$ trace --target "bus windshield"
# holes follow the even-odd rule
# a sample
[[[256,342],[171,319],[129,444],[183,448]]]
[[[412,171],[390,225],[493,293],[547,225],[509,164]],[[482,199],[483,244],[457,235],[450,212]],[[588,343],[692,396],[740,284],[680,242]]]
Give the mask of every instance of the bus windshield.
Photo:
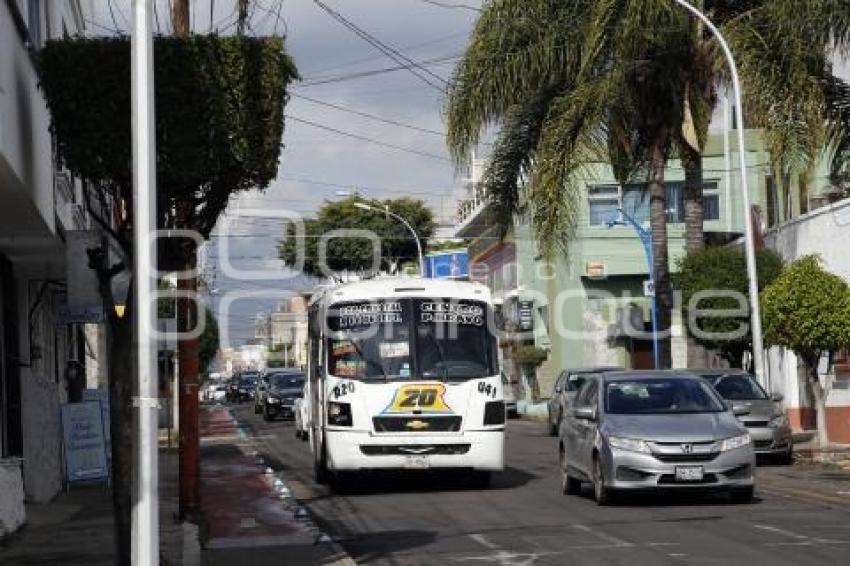
[[[484,302],[458,299],[393,299],[339,304],[333,306],[328,314],[329,339],[328,344],[328,371],[333,376],[360,379],[421,379],[464,380],[497,374],[496,366],[495,339],[488,330],[488,307]]]

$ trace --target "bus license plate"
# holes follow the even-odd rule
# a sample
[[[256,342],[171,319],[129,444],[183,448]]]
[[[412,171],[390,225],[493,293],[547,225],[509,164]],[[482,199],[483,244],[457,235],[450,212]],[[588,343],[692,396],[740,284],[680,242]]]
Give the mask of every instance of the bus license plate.
[[[427,456],[407,456],[405,459],[404,467],[408,469],[425,469],[429,468],[429,462]]]
[[[676,481],[681,481],[685,482],[692,481],[702,481],[704,473],[702,466],[676,466],[675,471],[675,477]]]

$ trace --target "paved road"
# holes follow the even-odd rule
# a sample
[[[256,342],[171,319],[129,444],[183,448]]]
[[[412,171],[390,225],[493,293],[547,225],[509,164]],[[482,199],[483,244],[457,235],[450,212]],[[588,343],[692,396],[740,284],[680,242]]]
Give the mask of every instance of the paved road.
[[[358,563],[383,564],[611,565],[708,564],[785,565],[846,564],[850,543],[850,506],[813,499],[807,502],[805,489],[784,493],[759,490],[755,504],[735,506],[722,497],[679,498],[645,498],[614,507],[597,508],[589,492],[580,497],[560,495],[553,439],[545,435],[542,425],[525,421],[511,421],[507,441],[508,467],[489,490],[478,490],[459,477],[417,477],[381,476],[369,479],[351,495],[340,496],[312,482],[312,461],[307,444],[295,439],[291,422],[265,423],[244,406],[234,410],[241,423],[254,435],[258,450],[287,475],[294,491],[325,529],[335,537]],[[774,486],[788,485],[787,472],[775,466],[758,472]]]

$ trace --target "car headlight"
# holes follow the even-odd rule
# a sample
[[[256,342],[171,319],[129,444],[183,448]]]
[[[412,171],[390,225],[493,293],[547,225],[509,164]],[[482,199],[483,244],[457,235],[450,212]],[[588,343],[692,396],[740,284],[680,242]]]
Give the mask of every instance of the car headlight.
[[[329,425],[344,426],[351,427],[353,423],[351,409],[351,405],[347,403],[336,402],[330,401],[327,406],[327,420]]]
[[[741,435],[725,439],[721,443],[720,450],[723,452],[743,447],[751,443],[751,438],[749,434],[746,433]]]
[[[620,437],[609,437],[608,440],[611,447],[623,450],[645,453],[652,453],[648,443],[643,440]]]
[[[770,420],[768,426],[772,428],[779,428],[784,427],[788,425],[788,420],[786,415],[782,414],[774,417]]]
[[[267,398],[267,402],[271,404],[276,404],[280,402],[280,399],[270,396]]]

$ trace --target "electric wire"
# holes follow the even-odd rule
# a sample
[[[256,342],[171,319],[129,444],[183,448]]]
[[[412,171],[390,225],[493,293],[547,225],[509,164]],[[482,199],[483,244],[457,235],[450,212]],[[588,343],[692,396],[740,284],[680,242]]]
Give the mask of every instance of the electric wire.
[[[343,136],[399,151],[439,160],[451,162],[449,158],[439,155],[418,150],[411,148],[388,143],[358,134],[338,129],[313,121],[305,119],[287,113],[284,118]]]
[[[445,132],[430,129],[421,127],[390,119],[385,118],[332,103],[316,99],[308,96],[292,93],[291,97],[302,99],[312,103],[324,106],[380,122],[424,133],[436,135],[441,137],[445,137]]]
[[[417,65],[417,63],[396,49],[383,42],[367,32],[349,20],[320,0],[313,0],[315,4],[345,27],[379,51],[383,53],[388,57],[400,64],[407,64],[412,66],[408,70],[426,84],[435,89],[442,92],[445,86],[448,86],[448,81],[424,67]],[[442,84],[442,86],[433,82],[428,77]]]

